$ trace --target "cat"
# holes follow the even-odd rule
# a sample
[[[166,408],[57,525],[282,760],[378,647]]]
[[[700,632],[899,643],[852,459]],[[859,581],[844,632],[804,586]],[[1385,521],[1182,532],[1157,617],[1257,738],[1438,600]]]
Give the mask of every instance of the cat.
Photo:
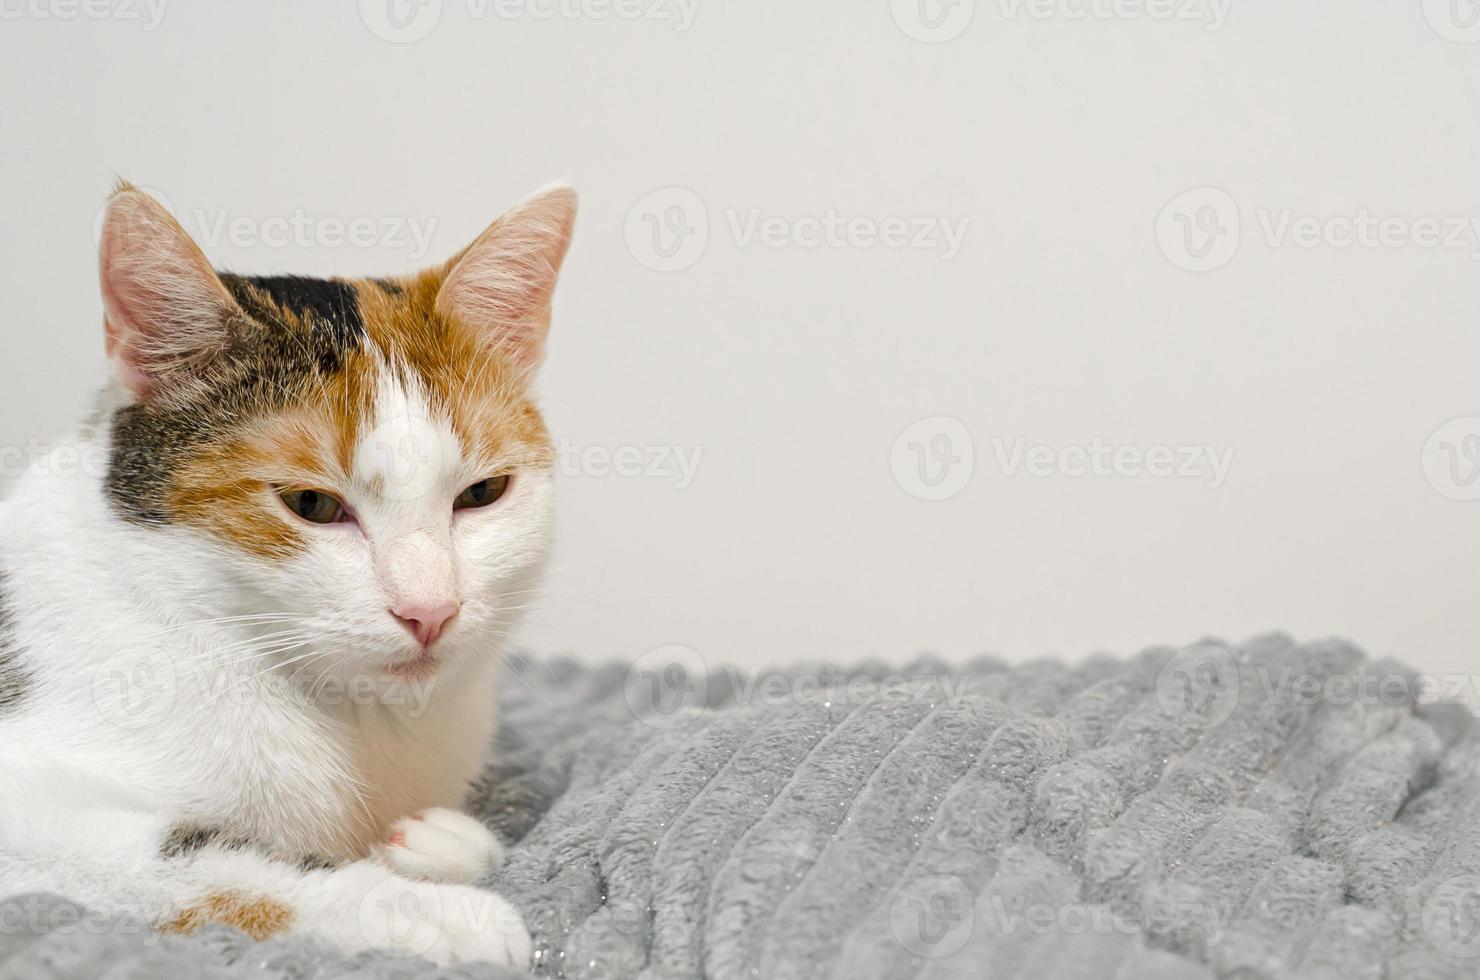
[[[502,859],[498,837],[458,808],[494,734],[493,692],[498,652],[532,593],[549,549],[554,452],[530,389],[548,332],[552,293],[572,236],[577,198],[567,186],[551,186],[514,207],[445,265],[397,279],[257,277],[217,272],[170,213],[148,194],[122,182],[106,204],[99,263],[110,381],[68,447],[90,467],[43,456],[0,503],[0,895],[42,890],[173,933],[221,922],[258,937],[310,934],[348,951],[375,947],[444,963],[480,961],[527,967],[532,942],[517,910],[493,892],[471,887]]]

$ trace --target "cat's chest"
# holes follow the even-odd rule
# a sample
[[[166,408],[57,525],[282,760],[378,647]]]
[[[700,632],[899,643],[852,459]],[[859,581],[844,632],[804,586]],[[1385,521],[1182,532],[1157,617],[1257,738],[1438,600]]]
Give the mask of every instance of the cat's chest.
[[[429,807],[458,807],[480,766],[491,727],[491,707],[487,720],[468,716],[453,703],[419,716],[367,709],[337,717],[286,711],[262,730],[247,729],[242,754],[235,766],[239,776],[220,798],[242,832],[254,838],[280,842],[297,852],[344,858],[359,857],[384,838],[387,826],[396,820]]]

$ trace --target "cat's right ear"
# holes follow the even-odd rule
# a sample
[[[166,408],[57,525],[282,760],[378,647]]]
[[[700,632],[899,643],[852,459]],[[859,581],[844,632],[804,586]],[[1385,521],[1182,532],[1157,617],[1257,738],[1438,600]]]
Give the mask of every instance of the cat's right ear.
[[[100,279],[105,312],[106,352],[121,383],[139,400],[146,400],[198,374],[213,357],[225,349],[233,323],[242,313],[199,248],[169,212],[150,195],[122,182],[107,204],[100,245]]]

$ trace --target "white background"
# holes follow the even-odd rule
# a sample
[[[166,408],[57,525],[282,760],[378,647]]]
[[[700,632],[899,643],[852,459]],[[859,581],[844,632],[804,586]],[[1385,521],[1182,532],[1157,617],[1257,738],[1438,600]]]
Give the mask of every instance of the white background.
[[[993,652],[1015,659],[1288,630],[1305,639],[1338,634],[1431,671],[1469,671],[1480,634],[1476,552],[1480,495],[1479,423],[1442,424],[1480,412],[1480,233],[1433,246],[1424,218],[1455,225],[1480,215],[1480,29],[1466,0],[1231,0],[1219,21],[1210,0],[975,1],[813,0],[803,3],[652,0],[605,17],[612,0],[451,0],[402,9],[404,31],[387,20],[388,2],[170,2],[151,13],[140,1],[1,0],[0,295],[5,296],[0,444],[14,449],[69,428],[103,375],[92,224],[115,173],[161,192],[219,266],[249,273],[376,274],[442,260],[523,194],[554,178],[574,182],[584,205],[558,301],[541,400],[568,454],[551,588],[525,635],[531,646],[599,659],[685,643],[713,662]],[[995,446],[1089,447],[1096,438],[1111,447],[1233,450],[1226,478],[1005,473]],[[696,477],[603,475],[581,448],[698,451]],[[968,227],[959,252],[873,244],[865,229],[942,219]],[[800,235],[831,211],[866,231],[812,246],[773,247],[739,235],[753,216]],[[391,239],[364,246],[337,243],[333,222],[360,218]],[[1345,244],[1347,225],[1364,214],[1394,220],[1378,240]],[[263,241],[296,214],[310,227],[306,240]],[[1327,223],[1327,241],[1278,232],[1305,218]],[[433,229],[426,253],[392,226],[400,220]],[[204,241],[224,218],[247,231]],[[666,221],[695,233],[677,246]]]

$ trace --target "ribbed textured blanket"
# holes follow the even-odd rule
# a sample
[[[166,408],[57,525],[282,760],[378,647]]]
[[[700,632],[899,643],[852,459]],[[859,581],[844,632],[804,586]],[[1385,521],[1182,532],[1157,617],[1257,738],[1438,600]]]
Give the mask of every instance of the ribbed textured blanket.
[[[537,946],[536,974],[586,978],[1086,978],[1409,978],[1480,977],[1480,734],[1468,709],[1439,703],[1462,692],[1464,679],[1422,677],[1337,642],[1300,645],[1274,635],[1236,647],[1211,643],[1067,665],[1045,661],[1011,667],[986,657],[961,667],[924,659],[904,667],[794,668],[771,673],[667,667],[660,657],[592,670],[560,659],[510,658],[499,755],[469,806],[512,842],[507,863],[489,883],[523,910]],[[507,977],[509,973],[475,965],[438,972],[423,962],[369,954],[346,958],[300,938],[257,944],[222,928],[179,939],[126,929],[79,929],[35,913],[51,899],[19,898],[0,903],[0,978],[316,978]]]

